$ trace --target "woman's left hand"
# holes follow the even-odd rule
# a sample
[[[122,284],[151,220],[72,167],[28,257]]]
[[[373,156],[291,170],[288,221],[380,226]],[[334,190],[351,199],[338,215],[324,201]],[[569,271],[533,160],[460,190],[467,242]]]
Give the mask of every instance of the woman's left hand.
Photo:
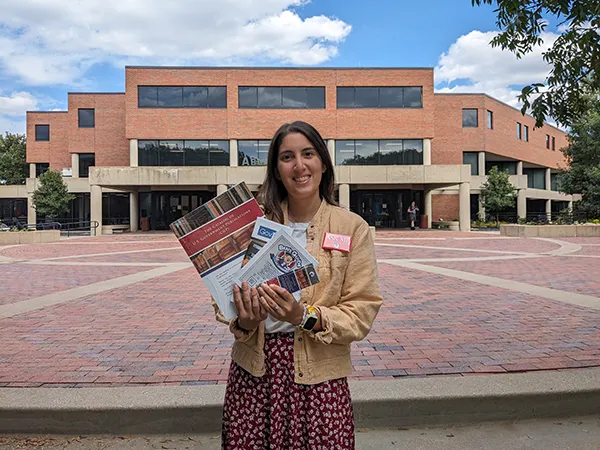
[[[275,319],[287,322],[297,326],[301,323],[304,311],[303,306],[299,304],[291,293],[279,286],[262,284],[258,288],[259,298],[264,309]]]

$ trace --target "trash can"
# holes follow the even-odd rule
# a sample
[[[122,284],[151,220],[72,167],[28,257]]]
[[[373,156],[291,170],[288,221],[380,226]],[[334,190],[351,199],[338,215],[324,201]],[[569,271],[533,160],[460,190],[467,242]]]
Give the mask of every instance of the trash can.
[[[141,230],[144,231],[149,231],[150,229],[150,221],[149,217],[142,217],[141,220]]]
[[[420,215],[419,220],[419,228],[422,229],[427,229],[428,227],[428,215]]]

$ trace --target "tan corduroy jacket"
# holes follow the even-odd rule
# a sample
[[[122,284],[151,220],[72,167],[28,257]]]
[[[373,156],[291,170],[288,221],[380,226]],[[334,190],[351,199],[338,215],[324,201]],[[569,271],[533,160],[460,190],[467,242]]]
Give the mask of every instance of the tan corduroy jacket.
[[[307,250],[319,263],[317,270],[321,282],[302,291],[300,303],[314,305],[320,312],[322,331],[313,333],[295,329],[294,358],[295,382],[301,384],[315,384],[349,375],[352,370],[349,344],[363,339],[369,331],[382,303],[382,298],[378,283],[378,275],[372,236],[368,224],[359,216],[340,207],[332,206],[323,200],[307,231]],[[248,331],[236,327],[236,317],[230,321],[230,329],[235,337],[232,352],[232,360],[254,376],[262,376],[265,372],[264,335],[264,321],[258,328]],[[322,245],[325,232],[352,236],[352,250],[347,253],[323,249]],[[282,203],[285,224],[288,220],[287,202]],[[216,307],[218,320],[220,315]]]

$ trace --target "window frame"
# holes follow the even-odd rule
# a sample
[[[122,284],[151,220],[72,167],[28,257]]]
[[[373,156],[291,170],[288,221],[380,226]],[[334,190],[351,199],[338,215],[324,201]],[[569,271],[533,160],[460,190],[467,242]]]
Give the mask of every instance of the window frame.
[[[95,128],[95,108],[78,108],[78,128]],[[92,112],[91,121],[91,125],[82,125],[82,121],[81,112],[83,111],[90,111]]]
[[[231,150],[230,141],[226,139],[140,139],[138,142],[138,167],[228,167],[232,164],[230,160]],[[181,143],[181,148],[176,145],[171,152],[176,153],[182,153],[181,158],[184,165],[178,165],[172,166],[157,164],[164,162],[165,158],[162,154],[169,146],[175,143]],[[186,164],[189,150],[195,150],[198,149],[206,149],[206,160],[208,164]],[[227,154],[226,160],[226,164],[211,164],[211,158],[210,153],[217,153],[213,148],[218,148]],[[223,149],[219,146],[213,146],[213,143],[223,143]],[[145,164],[148,162],[156,162],[156,164]],[[201,143],[206,144],[198,146],[197,143]],[[190,142],[190,147],[186,144]],[[154,157],[157,160],[153,161]]]
[[[416,139],[397,139],[392,138],[388,139],[335,139],[335,150],[334,165],[339,166],[369,166],[373,167],[382,166],[388,166],[392,165],[397,166],[423,165],[424,143],[424,138]],[[377,164],[341,164],[338,160],[338,156],[342,151],[338,146],[338,142],[352,143],[353,155],[350,159],[355,159],[357,155],[363,156],[357,153],[357,147],[361,145],[366,145],[373,142],[377,142],[377,151],[367,155],[369,156],[376,155]],[[403,162],[394,164],[381,164],[382,154],[382,145],[398,145],[400,142],[402,149],[399,157]],[[408,152],[414,149],[404,147],[410,146],[409,143],[419,141],[421,143],[414,152]],[[420,162],[414,163],[415,155],[419,155]],[[412,159],[411,163],[403,163],[408,159]]]
[[[478,114],[478,108],[462,108],[462,128],[477,128],[479,127]],[[475,111],[475,125],[465,125],[465,112],[473,112],[471,111]]]
[[[50,124],[35,124],[35,141],[38,142],[49,142],[50,140]],[[41,132],[37,131],[42,129],[42,127],[46,127],[47,131],[47,138],[45,139],[39,138],[39,133]]]
[[[280,110],[319,110],[326,109],[326,86],[258,86],[240,85],[238,88],[238,109],[257,109]],[[286,98],[285,91],[289,89],[299,90],[300,89],[305,89],[305,106],[295,106],[284,105],[284,99]],[[260,89],[279,89],[279,96],[280,104],[276,106],[260,105]],[[240,100],[241,99],[240,90],[254,90],[256,102],[254,107],[254,101],[252,106],[243,106]],[[323,101],[322,106],[311,106],[309,103],[309,90],[316,91],[317,89],[322,90],[322,97]]]
[[[486,119],[487,125],[487,129],[493,130],[494,128],[494,124],[493,111],[487,110],[486,109],[487,113],[487,121]]]
[[[523,138],[524,142],[529,142],[529,126],[525,125],[523,125]]]
[[[78,153],[78,167],[79,165],[78,172],[79,178],[89,178],[89,168],[95,166],[95,153],[90,152],[86,152],[84,153]],[[94,156],[93,157],[93,164],[88,165],[87,168],[87,173],[83,172],[82,166],[81,161],[82,163],[82,156],[88,156],[90,155]]]
[[[36,174],[36,178],[38,178],[44,173],[49,170],[50,167],[49,163],[34,163],[35,165]]]
[[[227,86],[223,85],[138,85],[137,96],[138,96],[137,101],[138,109],[227,109]],[[159,105],[159,88],[177,88],[181,89],[181,104],[177,106],[173,105],[163,106]],[[206,105],[201,105],[197,106],[191,105],[185,105],[185,97],[184,92],[185,88],[206,88],[207,95],[206,96]],[[140,89],[156,89],[156,104],[150,105],[140,105]],[[225,98],[225,102],[224,106],[212,106],[210,101],[211,97],[211,88],[213,91],[216,89],[222,89]],[[213,92],[213,98],[215,96]]]
[[[548,134],[546,134],[546,149],[550,149],[550,135]]]
[[[518,140],[522,140],[522,124],[520,122],[516,122],[517,126],[517,138]]]
[[[423,109],[423,86],[336,86],[336,109]],[[377,89],[377,106],[356,106],[356,89]],[[381,89],[402,89],[402,106],[381,106]],[[405,106],[405,89],[420,89],[420,106]],[[352,106],[341,106],[338,100],[341,97],[340,90],[353,90],[352,100]]]
[[[471,176],[479,176],[479,152],[463,152],[463,165],[470,165],[471,167]],[[469,155],[469,157],[473,157],[474,154],[474,158],[475,164],[471,164],[470,162],[465,162],[466,156]]]

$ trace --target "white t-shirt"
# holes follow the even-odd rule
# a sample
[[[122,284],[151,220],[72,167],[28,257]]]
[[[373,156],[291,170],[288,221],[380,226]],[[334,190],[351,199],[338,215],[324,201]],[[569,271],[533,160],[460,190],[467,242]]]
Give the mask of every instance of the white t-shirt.
[[[265,333],[287,333],[294,332],[296,327],[290,323],[277,320],[268,315],[267,319],[265,321]],[[309,223],[297,223],[289,222],[288,226],[292,228],[292,235],[305,249],[307,242],[306,233]],[[300,301],[301,291],[292,294],[297,301]]]

